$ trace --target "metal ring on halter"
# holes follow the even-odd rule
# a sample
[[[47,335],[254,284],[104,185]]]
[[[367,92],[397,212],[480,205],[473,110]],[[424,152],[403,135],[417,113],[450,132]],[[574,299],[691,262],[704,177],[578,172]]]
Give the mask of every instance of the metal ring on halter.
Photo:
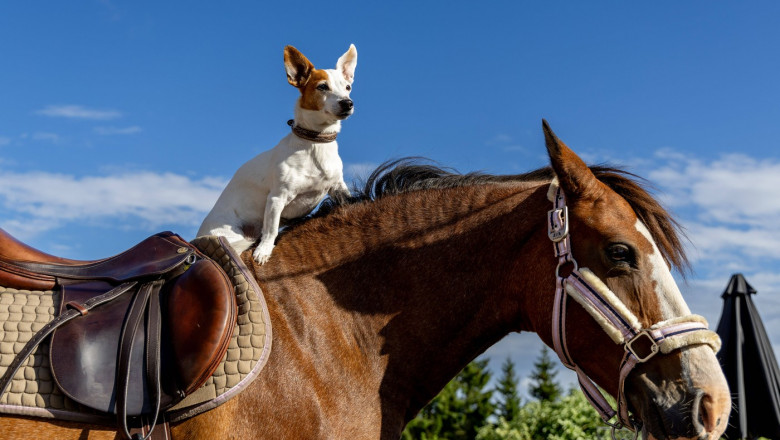
[[[643,363],[655,356],[659,351],[659,345],[650,333],[650,330],[644,329],[638,333],[631,339],[625,343],[624,347],[626,351],[632,354],[636,358],[638,363]],[[650,344],[650,351],[647,355],[643,356],[637,352],[633,345],[636,342],[643,337],[646,338]]]
[[[565,265],[570,263],[574,266],[572,270],[569,275],[574,272],[578,270],[578,264],[574,258],[568,258],[568,259],[558,264],[555,271],[556,278],[564,278],[562,279],[568,278],[568,274],[567,277],[561,277],[559,273],[561,267]]]

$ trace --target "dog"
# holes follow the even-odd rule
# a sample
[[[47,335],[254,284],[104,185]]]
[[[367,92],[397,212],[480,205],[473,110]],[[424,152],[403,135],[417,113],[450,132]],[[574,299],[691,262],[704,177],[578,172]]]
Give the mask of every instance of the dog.
[[[335,69],[317,69],[302,53],[291,45],[284,48],[284,65],[288,82],[301,92],[294,108],[294,119],[287,122],[293,130],[273,148],[260,154],[242,165],[231,179],[200,227],[197,236],[209,235],[224,236],[240,254],[261,238],[253,254],[254,259],[261,265],[268,261],[274,247],[281,220],[301,217],[311,212],[327,194],[336,197],[350,195],[343,177],[343,166],[335,139],[341,128],[341,122],[353,114],[354,104],[350,97],[357,60],[357,51],[353,43],[338,60]]]

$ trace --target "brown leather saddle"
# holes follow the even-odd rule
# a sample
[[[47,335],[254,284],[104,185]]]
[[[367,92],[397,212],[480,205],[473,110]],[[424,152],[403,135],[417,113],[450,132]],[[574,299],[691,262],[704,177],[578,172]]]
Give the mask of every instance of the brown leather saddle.
[[[54,380],[65,395],[77,402],[103,413],[115,414],[120,428],[130,439],[145,439],[152,435],[130,434],[128,417],[148,416],[152,429],[160,412],[171,407],[198,388],[210,377],[225,355],[236,320],[236,302],[232,285],[222,268],[176,234],[165,232],[151,236],[129,250],[110,258],[94,261],[74,261],[46,254],[24,244],[0,229],[0,285],[9,288],[39,290],[59,290],[61,299],[58,316],[41,329],[26,345],[0,379],[0,397],[4,394],[21,365],[42,341],[51,334],[49,359]]]

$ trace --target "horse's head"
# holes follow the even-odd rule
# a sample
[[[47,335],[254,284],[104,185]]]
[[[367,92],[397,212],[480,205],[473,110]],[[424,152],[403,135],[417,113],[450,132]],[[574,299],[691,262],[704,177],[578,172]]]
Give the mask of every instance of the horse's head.
[[[622,366],[630,356],[625,344],[639,329],[668,329],[656,332],[656,347],[647,336],[637,337],[633,347],[639,354],[633,358],[649,358],[645,361],[639,360],[633,369],[625,369],[624,395],[630,410],[642,421],[646,439],[717,439],[726,428],[730,406],[729,390],[713,349],[719,345],[718,339],[692,316],[670,272],[670,265],[685,265],[685,257],[676,234],[674,221],[638,184],[628,179],[610,181],[610,174],[597,177],[578,156],[557,138],[545,123],[544,127],[549,157],[568,210],[565,221],[569,228],[571,252],[584,278],[591,278],[590,284],[607,296],[605,309],[625,307],[624,314],[628,336],[620,334],[621,324],[614,326],[600,317],[600,306],[590,307],[572,288],[571,276],[560,287],[583,306],[569,304],[564,332],[571,361],[603,388],[616,397],[621,394],[619,377]],[[690,333],[678,335],[685,328]]]

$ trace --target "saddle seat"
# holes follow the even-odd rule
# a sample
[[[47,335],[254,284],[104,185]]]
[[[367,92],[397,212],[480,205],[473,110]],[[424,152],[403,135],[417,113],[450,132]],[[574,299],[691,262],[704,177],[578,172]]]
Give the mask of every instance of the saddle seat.
[[[70,283],[74,281],[101,280],[115,283],[139,277],[159,275],[169,271],[189,253],[195,253],[198,258],[204,258],[202,254],[176,234],[165,232],[151,236],[130,249],[112,257],[90,261],[73,260],[54,256],[38,250],[19,241],[0,228],[0,286],[22,289],[39,290],[51,290],[58,284]]]
[[[90,261],[71,260],[50,255],[26,245],[0,228],[0,286],[17,289],[60,291],[59,316],[40,330],[18,355],[0,380],[1,397],[18,368],[42,341],[51,334],[49,357],[52,373],[59,388],[70,398],[93,409],[117,416],[119,426],[129,433],[126,416],[155,415],[160,411],[172,406],[197,389],[210,377],[224,357],[233,333],[237,311],[233,286],[220,266],[176,234],[165,232],[151,236],[125,252],[105,259]]]
[[[38,250],[18,240],[0,227],[0,259],[4,260],[19,261],[25,261],[43,263],[53,263],[69,265],[76,265],[93,263],[95,261],[81,261],[68,259],[54,256]]]

